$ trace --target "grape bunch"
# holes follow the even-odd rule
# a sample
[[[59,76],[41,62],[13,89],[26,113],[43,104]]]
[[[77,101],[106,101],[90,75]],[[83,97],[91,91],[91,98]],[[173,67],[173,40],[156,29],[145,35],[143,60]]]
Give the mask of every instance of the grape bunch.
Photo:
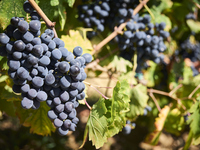
[[[121,56],[126,59],[130,61],[131,61],[134,54],[135,53],[137,53],[137,62],[138,66],[136,70],[137,73],[140,73],[143,68],[144,70],[147,66],[148,67],[145,62],[148,60],[152,60],[156,63],[158,64],[162,62],[164,62],[164,55],[162,54],[167,48],[164,42],[169,36],[169,32],[165,31],[164,30],[166,25],[164,22],[158,23],[155,24],[151,23],[151,18],[149,15],[145,15],[141,17],[137,14],[131,18],[127,23],[126,27],[125,27],[122,35],[119,35],[114,38],[114,41],[118,43],[118,46],[121,51]]]
[[[132,129],[133,129],[137,126],[136,125],[135,123],[130,121],[131,120],[127,120],[126,123],[127,124],[123,127],[122,132],[125,136],[126,135],[130,134]]]
[[[103,32],[106,27],[109,27],[113,32],[114,27],[117,25],[119,25],[124,22],[128,19],[132,17],[133,12],[133,8],[135,8],[139,3],[139,1],[137,0],[114,0],[116,1],[108,0],[97,0],[99,1],[95,1],[91,4],[86,3],[82,5],[78,6],[79,20],[83,22],[86,28],[87,27],[95,29],[94,30],[94,31],[88,32],[88,37],[91,37],[96,35],[96,31]]]
[[[9,67],[8,74],[14,83],[12,88],[15,93],[21,93],[22,99],[21,104],[24,109],[39,109],[40,103],[46,101],[47,105],[51,108],[48,113],[48,117],[54,122],[54,126],[58,128],[58,132],[62,135],[66,135],[69,130],[74,131],[79,120],[76,116],[76,109],[80,103],[77,101],[85,98],[85,92],[84,94],[85,85],[83,82],[87,76],[84,70],[86,64],[92,62],[92,57],[89,53],[82,54],[83,50],[80,46],[76,46],[73,50],[73,52],[68,51],[64,46],[65,46],[64,42],[60,39],[54,36],[53,30],[47,28],[40,36],[41,22],[37,19],[33,19],[29,22],[25,21],[24,18],[12,17],[10,23],[5,32],[6,33],[0,33],[0,56],[6,56],[8,60],[7,63]],[[24,8],[26,12],[34,12],[27,1],[24,4]]]
[[[179,52],[177,49],[176,54],[176,56],[179,56],[185,59],[185,58],[189,58],[192,62],[195,62],[200,61],[200,45],[199,41],[195,40],[194,33],[193,33],[185,40],[180,42],[180,48]],[[199,72],[192,64],[191,68],[193,72],[193,76],[195,76],[199,74]]]

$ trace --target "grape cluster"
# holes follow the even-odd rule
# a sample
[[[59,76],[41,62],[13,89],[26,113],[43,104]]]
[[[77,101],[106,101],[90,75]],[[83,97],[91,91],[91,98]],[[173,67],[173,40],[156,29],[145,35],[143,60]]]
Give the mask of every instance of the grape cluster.
[[[21,104],[24,109],[38,109],[40,105],[40,102],[46,101],[47,105],[52,109],[48,111],[48,117],[53,121],[55,126],[58,128],[58,132],[62,135],[66,135],[69,130],[74,131],[79,120],[76,116],[76,109],[79,105],[78,100],[84,99],[85,95],[84,91],[85,85],[83,82],[87,76],[84,70],[86,64],[92,61],[92,57],[90,54],[86,53],[82,55],[83,50],[79,45],[73,49],[73,53],[67,50],[64,43],[61,39],[54,37],[54,32],[50,29],[46,29],[44,33],[40,34],[41,23],[38,19],[29,21],[29,23],[22,18],[17,17],[13,17],[10,22],[11,22],[4,33],[0,33],[0,56],[7,56],[7,63],[9,67],[8,74],[14,83],[12,88],[15,93],[21,93],[22,99]],[[34,12],[27,1],[24,4],[24,8],[26,12]]]
[[[179,52],[178,49],[175,54],[177,55],[175,56],[180,56],[185,59],[185,58],[189,58],[192,62],[195,62],[200,61],[200,43],[196,40],[194,39],[194,35],[192,34],[185,40],[180,42],[180,48]],[[193,76],[195,76],[199,74],[198,70],[192,65],[191,68],[193,72]]]
[[[163,62],[164,56],[162,53],[167,49],[166,44],[165,46],[164,41],[168,36],[169,38],[169,32],[165,31],[164,30],[166,25],[164,22],[158,23],[155,24],[151,23],[151,18],[149,15],[145,15],[141,17],[137,14],[131,18],[127,23],[122,35],[118,35],[118,36],[114,38],[114,41],[118,43],[118,46],[121,51],[121,56],[130,61],[131,61],[134,53],[137,52],[137,62],[138,66],[136,70],[137,73],[141,72],[142,69],[148,67],[145,63],[147,59],[148,60],[152,60],[156,63],[158,64],[162,62]]]
[[[108,0],[97,0],[99,1],[95,1],[91,4],[86,3],[78,7],[79,19],[81,21],[85,24],[86,27],[93,28],[95,31],[89,32],[88,34],[90,35],[87,35],[91,37],[93,36],[97,33],[95,32],[96,31],[102,32],[103,32],[106,26],[110,28],[112,31],[114,28],[114,26],[118,25],[124,22],[125,22],[125,20],[132,17],[133,12],[133,8],[134,8],[138,5],[139,1],[137,0],[114,0],[116,1]]]
[[[123,134],[127,135],[131,133],[131,130],[135,128],[136,126],[136,124],[135,123],[130,121],[131,120],[127,120],[126,123],[127,124],[123,127],[122,132]]]
[[[118,26],[123,23],[128,19],[129,19],[125,28],[122,35],[116,36],[113,41],[117,42],[118,46],[121,51],[121,56],[128,60],[132,61],[133,54],[137,51],[137,62],[138,66],[136,70],[137,73],[141,73],[142,69],[145,69],[149,66],[145,64],[146,60],[152,60],[158,64],[164,61],[164,55],[162,54],[167,48],[164,43],[164,41],[169,36],[169,32],[165,31],[164,30],[167,25],[163,22],[155,24],[151,23],[151,17],[148,15],[139,16],[139,14],[133,15],[134,10],[132,9],[137,6],[139,1],[131,0],[118,0],[114,1],[104,0],[94,2],[93,4],[85,4],[78,7],[79,13],[79,19],[85,23],[86,27],[90,27],[95,28],[99,31],[102,32],[107,25],[113,32],[115,26]],[[95,32],[88,32],[88,36],[89,38],[95,35]]]
[[[189,19],[196,20],[196,15],[195,17],[194,13],[190,13],[186,15],[185,18],[187,21]]]

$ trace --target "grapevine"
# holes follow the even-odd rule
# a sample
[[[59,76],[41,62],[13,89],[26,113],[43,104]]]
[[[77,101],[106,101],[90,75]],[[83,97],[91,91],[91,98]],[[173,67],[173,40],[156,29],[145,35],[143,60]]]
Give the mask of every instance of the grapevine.
[[[4,149],[59,149],[164,149],[199,149],[200,130],[199,126],[200,118],[200,109],[199,105],[200,95],[200,28],[199,15],[200,3],[193,0],[189,1],[185,0],[181,2],[176,0],[156,1],[142,0],[83,0],[79,1],[73,0],[1,0],[0,5],[0,119],[1,134],[0,147]],[[12,139],[16,139],[12,129],[9,141],[5,132],[12,127],[20,138],[14,145]],[[25,134],[22,140],[21,128]],[[8,128],[5,124],[9,124]]]

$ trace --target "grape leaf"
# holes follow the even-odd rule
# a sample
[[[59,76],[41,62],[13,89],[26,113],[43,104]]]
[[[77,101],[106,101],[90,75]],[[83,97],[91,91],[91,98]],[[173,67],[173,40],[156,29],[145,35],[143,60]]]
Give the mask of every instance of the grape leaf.
[[[200,22],[199,21],[195,21],[191,19],[187,20],[186,21],[187,25],[189,26],[190,30],[196,33],[199,33],[200,31]]]
[[[145,142],[153,145],[156,145],[159,139],[159,137],[164,126],[164,124],[170,109],[169,106],[164,106],[166,107],[162,108],[158,116],[155,120],[154,126],[155,124],[155,130],[146,137]]]
[[[200,101],[198,101],[193,105],[192,106],[190,110],[190,114],[191,113],[193,114],[189,116],[189,118],[188,123],[190,124],[190,128],[193,133],[194,139],[198,139],[200,136],[200,130],[199,126],[200,122]]]
[[[51,6],[55,6],[59,5],[59,0],[50,0],[50,2]]]
[[[125,124],[126,120],[126,112],[130,111],[129,110],[129,106],[130,98],[129,99],[130,86],[127,82],[127,80],[122,80],[121,82],[117,82],[117,83],[113,91],[113,95],[112,98],[106,101],[105,101],[108,111],[106,115],[108,124],[108,131],[107,133],[108,137],[111,137],[118,133],[119,133]]]
[[[69,7],[73,7],[75,0],[67,0],[67,2],[69,6]]]
[[[61,30],[63,30],[65,25],[66,20],[66,16],[65,7],[61,4],[59,5],[58,6],[59,20],[59,22],[61,26]]]
[[[51,5],[51,1],[47,0],[39,0],[38,6],[39,4],[39,6],[48,18],[52,21],[53,21],[54,17],[57,15],[58,11],[58,7],[57,6],[53,6]]]
[[[91,110],[90,114],[85,130],[83,144],[80,146],[83,147],[87,137],[88,132],[89,134],[89,141],[90,139],[97,149],[103,146],[103,144],[108,140],[106,139],[116,134],[120,131],[121,131],[124,125],[125,125],[126,119],[125,115],[126,113],[129,109],[129,101],[130,101],[128,96],[129,94],[129,85],[126,80],[122,81],[117,83],[113,91],[113,97],[110,99],[105,100],[102,98],[98,99],[100,100],[95,104],[94,104]]]
[[[50,119],[48,118],[47,113],[49,109],[45,102],[41,102],[40,105],[39,109],[35,110],[30,109],[28,110],[22,108],[21,106],[21,102],[14,102],[15,106],[17,107],[16,112],[16,114],[20,120],[20,123],[24,125],[26,127],[30,127],[30,131],[31,133],[35,133],[41,135],[50,135],[52,134],[50,133],[55,131],[55,128],[52,123]]]
[[[147,94],[147,88],[141,84],[139,84],[137,85],[131,89],[130,96],[131,101],[130,104],[130,111],[125,115],[130,119],[132,119],[139,115],[143,114],[144,113],[144,109],[147,105],[147,102],[149,98]]]
[[[23,7],[24,0],[1,0],[0,3],[0,27],[4,28],[3,29],[3,30],[10,24],[10,20],[11,18],[16,16],[20,17],[24,17],[26,13],[24,12]]]
[[[181,132],[184,128],[185,127],[184,118],[181,113],[179,109],[175,108],[176,109],[171,110],[168,115],[166,120],[165,125],[164,127],[167,132],[174,134],[177,136],[178,136],[182,133]]]
[[[154,9],[161,13],[163,10],[167,9],[172,7],[173,3],[171,0],[161,0],[157,3],[159,3],[159,5],[153,5],[151,9]]]
[[[127,79],[125,80],[127,80],[129,84],[134,85],[135,85],[137,84],[137,80],[138,79],[134,78],[135,72],[131,71],[129,71],[125,73],[120,75],[119,80]]]
[[[91,52],[93,48],[91,43],[88,39],[84,39],[80,33],[79,31],[75,30],[69,30],[69,35],[62,35],[61,37],[61,41],[62,39],[65,43],[65,46],[68,50],[72,52],[74,48],[74,47],[79,46],[81,46],[83,49],[83,53],[91,53]]]
[[[4,76],[0,76],[0,90],[1,88],[0,93],[1,100],[2,99],[6,99],[8,101],[18,101],[22,98],[20,97],[22,96],[14,94],[12,90],[12,82],[8,75],[2,75]]]
[[[115,55],[113,59],[108,66],[108,68],[116,68],[116,71],[119,72],[125,73],[128,72],[128,68],[132,68],[133,66],[131,62],[121,57]]]

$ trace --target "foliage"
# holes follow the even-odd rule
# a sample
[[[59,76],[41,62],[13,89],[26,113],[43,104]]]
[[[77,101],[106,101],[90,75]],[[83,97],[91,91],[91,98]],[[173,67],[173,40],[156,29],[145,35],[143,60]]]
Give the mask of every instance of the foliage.
[[[165,58],[164,64],[157,64],[152,61],[147,61],[147,68],[142,70],[140,75],[136,73],[137,62],[137,58],[133,57],[130,61],[120,56],[117,44],[112,41],[96,52],[95,46],[112,33],[108,27],[103,33],[97,32],[97,36],[92,39],[87,37],[87,33],[97,29],[87,28],[78,20],[78,5],[83,3],[81,1],[69,0],[36,0],[37,3],[51,21],[57,23],[55,27],[60,38],[65,42],[65,47],[72,52],[75,46],[81,46],[83,49],[83,53],[88,53],[93,54],[94,61],[85,67],[89,80],[94,76],[98,77],[105,73],[111,81],[119,80],[111,93],[105,92],[107,95],[102,94],[99,90],[95,90],[102,95],[97,102],[92,105],[89,117],[85,127],[82,148],[88,139],[97,149],[101,147],[107,142],[108,138],[120,133],[125,125],[127,120],[130,120],[146,127],[149,133],[145,138],[145,142],[155,146],[158,143],[160,134],[164,131],[176,136],[180,136],[185,131],[191,131],[192,144],[196,145],[200,144],[200,130],[199,126],[200,122],[200,74],[194,76],[193,72],[191,68],[193,65],[200,73],[200,65],[199,61],[191,61],[188,57],[184,57],[180,44],[188,38],[194,45],[200,41],[200,18],[198,15],[200,12],[198,7],[200,3],[198,0],[189,1],[165,0],[158,1],[154,0],[149,1],[139,13],[143,16],[147,13],[151,14],[152,23],[166,22],[166,26],[165,30],[170,32],[171,35],[165,43],[167,50],[164,54]],[[42,102],[40,108],[36,110],[23,110],[20,104],[21,97],[12,91],[12,82],[8,75],[7,59],[0,56],[0,111],[5,113],[10,116],[18,117],[22,125],[30,128],[30,132],[44,136],[50,135],[56,129],[46,115],[49,109],[45,102]],[[13,16],[27,17],[23,9],[23,4],[25,0],[0,0],[0,31],[4,32],[10,21]],[[148,112],[146,117],[150,120],[149,122],[142,118],[145,113],[144,109],[149,105],[153,110]],[[196,19],[186,19],[186,15],[190,13],[196,14]],[[189,115],[189,119],[186,124],[184,117]],[[81,101],[82,105],[86,101]],[[92,1],[87,2],[92,4]],[[154,89],[151,94],[151,89]],[[188,130],[187,126],[191,127]]]

